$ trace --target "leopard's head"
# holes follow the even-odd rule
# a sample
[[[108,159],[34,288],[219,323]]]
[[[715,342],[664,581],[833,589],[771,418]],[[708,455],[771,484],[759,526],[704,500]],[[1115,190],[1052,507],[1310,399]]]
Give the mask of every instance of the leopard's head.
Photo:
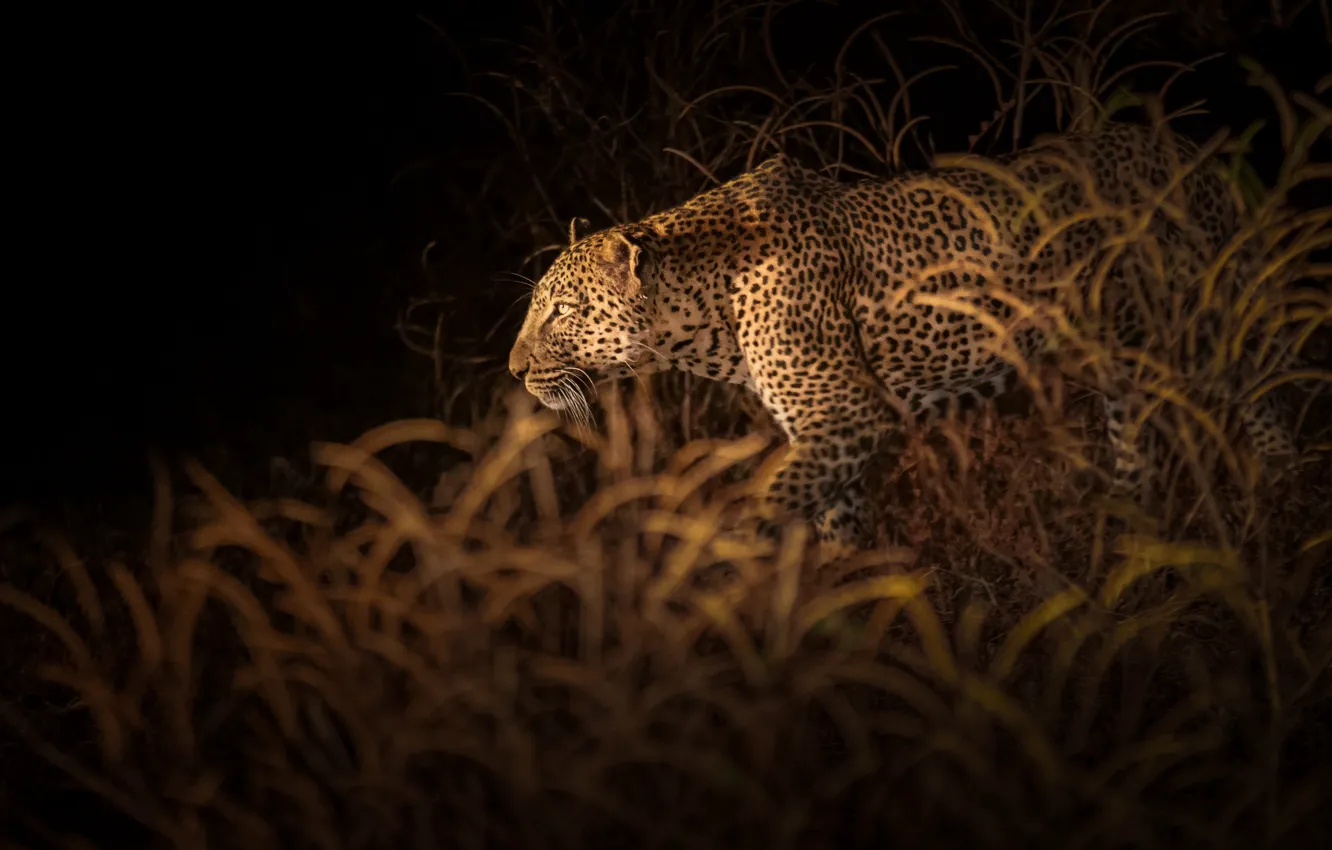
[[[552,410],[568,410],[576,415],[587,412],[587,396],[596,382],[642,372],[655,358],[646,346],[652,324],[655,287],[643,243],[622,228],[612,228],[577,240],[571,227],[571,243],[535,285],[526,318],[510,352],[509,369],[541,403]]]

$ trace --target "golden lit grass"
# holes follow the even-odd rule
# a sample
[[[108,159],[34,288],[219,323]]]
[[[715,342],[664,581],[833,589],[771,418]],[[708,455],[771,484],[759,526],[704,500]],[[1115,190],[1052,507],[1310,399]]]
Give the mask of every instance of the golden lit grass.
[[[186,470],[200,496],[177,524],[164,472],[147,564],[90,570],[57,535],[39,534],[71,592],[60,607],[5,585],[0,600],[48,635],[24,675],[75,694],[78,714],[37,724],[6,703],[2,717],[34,752],[172,845],[380,847],[418,844],[776,846],[881,840],[1035,846],[1276,845],[1307,843],[1328,775],[1314,747],[1325,740],[1332,627],[1326,612],[1328,455],[1315,453],[1305,474],[1272,481],[1225,423],[1243,335],[1256,329],[1274,361],[1244,392],[1271,391],[1276,371],[1327,315],[1317,294],[1292,295],[1327,219],[1267,205],[1252,228],[1261,280],[1251,287],[1208,268],[1197,282],[1223,321],[1209,329],[1210,358],[1188,357],[1195,314],[1153,312],[1159,334],[1135,379],[1165,440],[1164,467],[1174,475],[1155,514],[1098,501],[1085,405],[1070,398],[1068,378],[1092,377],[1110,356],[1068,304],[1018,303],[1020,321],[1042,321],[1062,342],[1048,363],[1020,364],[1035,415],[1003,419],[991,405],[927,431],[909,426],[878,487],[891,546],[828,562],[795,523],[778,545],[738,533],[774,456],[760,426],[752,435],[724,392],[697,407],[642,383],[606,388],[599,433],[564,424],[517,390],[465,429],[426,419],[385,425],[349,445],[315,444],[325,494],[241,504],[196,464]],[[440,443],[461,456],[423,502],[380,457],[405,442]],[[1128,227],[1125,249],[1154,250],[1141,228]],[[1139,221],[1143,210],[1094,209],[1095,214]],[[94,741],[74,755],[48,739]],[[1139,282],[1151,296],[1166,290],[1150,277]]]
[[[312,446],[320,481],[297,494],[240,502],[199,465],[189,465],[187,497],[158,469],[155,520],[141,551],[87,561],[56,532],[4,521],[3,635],[21,654],[0,719],[25,757],[104,801],[168,847],[806,847],[810,846],[1315,847],[1328,798],[1332,637],[1326,400],[1314,393],[1303,409],[1307,462],[1287,475],[1261,465],[1238,434],[1235,398],[1285,392],[1283,370],[1329,316],[1317,251],[1327,247],[1329,210],[1286,207],[1291,189],[1329,176],[1308,154],[1328,115],[1315,97],[1286,96],[1255,68],[1255,81],[1273,91],[1287,163],[1274,187],[1247,184],[1243,274],[1221,260],[1183,288],[1206,293],[1193,313],[1166,297],[1167,262],[1138,282],[1158,332],[1132,378],[1162,445],[1159,499],[1147,509],[1102,500],[1099,416],[1081,389],[1121,375],[1073,299],[1018,305],[1024,321],[1042,323],[1059,341],[1046,362],[1021,363],[1030,411],[1015,417],[990,404],[926,428],[904,427],[875,471],[884,540],[873,552],[826,559],[794,523],[778,544],[744,534],[759,483],[776,456],[773,432],[733,388],[669,377],[605,387],[595,432],[562,423],[505,382],[445,373],[441,324],[422,324],[439,380],[445,418],[390,423],[350,443]],[[649,103],[586,101],[601,94],[548,56],[530,56],[510,121],[520,154],[542,156],[535,139],[596,137],[600,143],[560,148],[561,166],[517,172],[541,198],[539,222],[516,215],[496,228],[563,238],[571,198],[626,220],[736,171],[779,136],[835,171],[899,169],[913,118],[908,81],[871,24],[847,44],[873,43],[887,73],[859,79],[840,50],[830,92],[784,76],[765,36],[777,7],[737,7],[655,41],[648,56]],[[1019,69],[990,69],[1006,135],[1022,125],[1038,87],[1069,93],[1057,106],[1066,121],[1115,90],[1105,61],[1122,32],[1049,43],[1019,19]],[[722,121],[704,108],[743,93],[714,83],[730,25],[759,24],[749,44],[781,83]],[[436,446],[443,471],[428,496],[403,481],[420,471],[400,462],[403,445]],[[1089,213],[1123,220],[1127,234],[1113,250],[1163,252],[1137,227],[1146,211],[1098,206]],[[1244,161],[1220,137],[1211,141],[1241,177]],[[1244,345],[1259,352],[1241,381],[1232,380]],[[33,813],[54,834],[81,827]],[[1317,385],[1326,373],[1291,372]]]
[[[607,401],[608,432],[595,452],[570,455],[559,423],[516,394],[508,416],[488,429],[452,430],[430,420],[392,423],[348,445],[315,445],[328,491],[351,490],[366,509],[352,522],[327,499],[242,505],[197,466],[187,471],[202,500],[166,554],[140,567],[84,564],[53,535],[43,535],[75,605],[46,604],[7,585],[0,600],[49,635],[23,674],[71,693],[80,711],[57,722],[26,718],[6,704],[3,718],[34,750],[173,845],[382,847],[483,842],[557,847],[658,840],[667,845],[800,846],[831,840],[833,814],[870,835],[933,842],[955,837],[998,846],[1144,846],[1177,838],[1190,846],[1280,846],[1308,839],[1307,809],[1328,777],[1322,764],[1285,764],[1280,751],[1320,732],[1330,640],[1326,610],[1306,606],[1328,548],[1307,511],[1268,512],[1266,544],[1251,552],[1192,538],[1173,542],[1142,531],[1106,538],[1105,519],[1060,454],[1031,449],[1050,436],[1037,417],[998,418],[991,410],[908,437],[890,504],[909,543],[825,564],[797,525],[777,547],[726,533],[750,486],[729,471],[762,462],[763,439],[685,443],[645,477],[633,468],[663,450],[645,395]],[[432,506],[415,498],[376,456],[401,441],[447,442],[473,455]],[[95,746],[74,755],[44,739],[45,735],[85,726]],[[595,479],[595,496],[572,500],[561,481]],[[155,540],[167,540],[171,499],[162,501]],[[1326,478],[1304,495],[1326,500]]]

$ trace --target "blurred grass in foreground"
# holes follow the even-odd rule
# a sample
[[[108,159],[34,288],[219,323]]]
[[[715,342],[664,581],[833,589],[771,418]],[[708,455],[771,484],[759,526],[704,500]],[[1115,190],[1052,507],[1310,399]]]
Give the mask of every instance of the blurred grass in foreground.
[[[315,444],[315,477],[282,474],[269,499],[238,501],[203,466],[157,470],[156,517],[143,545],[103,546],[87,559],[62,535],[17,513],[0,519],[0,630],[12,661],[0,713],[0,758],[31,771],[4,789],[12,813],[30,834],[78,833],[116,847],[67,811],[96,811],[89,798],[139,825],[138,840],[179,848],[984,846],[989,847],[1318,847],[1332,783],[1332,576],[1327,393],[1302,397],[1304,463],[1275,477],[1249,454],[1225,403],[1233,345],[1274,340],[1260,366],[1277,365],[1325,328],[1329,208],[1288,208],[1286,194],[1329,175],[1312,151],[1327,131],[1326,80],[1310,95],[1287,95],[1255,65],[1252,82],[1271,91],[1287,166],[1265,184],[1243,157],[1250,133],[1213,140],[1245,203],[1263,283],[1216,291],[1211,360],[1189,360],[1190,315],[1166,310],[1143,386],[1164,445],[1161,500],[1148,511],[1099,499],[1097,415],[1076,389],[1105,353],[1068,334],[1052,363],[1029,364],[1027,416],[990,404],[927,429],[906,428],[877,475],[885,545],[851,558],[827,560],[793,524],[779,546],[747,538],[743,522],[776,442],[762,415],[738,390],[671,376],[607,387],[594,433],[539,412],[486,357],[458,360],[448,316],[403,325],[403,337],[434,360],[438,418],[390,423],[348,444]],[[625,33],[648,22],[607,15],[601,53],[555,17],[496,82],[512,110],[486,105],[512,129],[515,146],[476,203],[511,240],[557,248],[577,203],[623,221],[681,199],[783,145],[836,173],[893,173],[930,148],[908,90],[923,76],[901,70],[878,22],[859,27],[837,53],[827,88],[783,74],[767,35],[778,8],[721,3],[710,16],[653,6],[651,26],[669,33],[635,55]],[[1021,138],[1038,107],[1060,128],[1085,127],[1121,107],[1156,102],[1125,90],[1109,59],[1119,36],[1070,11],[1067,19],[1016,23],[1017,59],[1007,71],[970,29],[934,44],[970,56],[994,84],[997,110],[972,143]],[[772,71],[771,88],[732,88],[725,64]],[[1240,388],[1251,396],[1288,390],[1260,368]],[[79,808],[23,811],[54,788]]]
[[[766,442],[761,436],[661,447],[647,394],[607,401],[607,433],[590,452],[576,452],[555,418],[513,395],[508,412],[466,431],[423,420],[392,423],[348,445],[315,445],[327,497],[238,503],[198,466],[187,471],[201,497],[180,503],[192,518],[173,517],[168,476],[159,472],[159,516],[145,564],[85,564],[54,534],[38,535],[62,581],[44,601],[4,585],[0,603],[30,618],[27,705],[75,702],[61,715],[2,707],[4,723],[41,755],[172,846],[813,846],[966,841],[987,846],[1317,846],[1316,814],[1329,787],[1327,667],[1332,650],[1326,521],[1291,502],[1264,503],[1261,536],[1242,549],[1133,531],[1107,539],[1105,508],[1083,497],[1070,465],[1030,447],[1049,437],[1037,417],[1000,419],[991,410],[909,439],[896,480],[898,520],[916,542],[825,564],[797,525],[777,548],[726,533]],[[415,497],[376,456],[407,440],[445,443],[472,457],[441,482],[434,506]],[[1324,457],[1295,493],[1326,505],[1330,466]]]

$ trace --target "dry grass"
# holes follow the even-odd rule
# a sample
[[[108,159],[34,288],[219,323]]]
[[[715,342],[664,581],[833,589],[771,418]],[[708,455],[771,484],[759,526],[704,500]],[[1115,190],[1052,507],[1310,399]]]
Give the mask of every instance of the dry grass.
[[[3,719],[27,744],[174,846],[592,846],[630,844],[756,846],[967,840],[990,846],[1313,846],[1311,808],[1325,792],[1326,670],[1330,655],[1326,529],[1291,502],[1263,514],[1256,544],[1238,549],[1194,539],[1172,542],[1143,530],[1106,536],[1106,516],[1058,453],[1031,450],[1050,438],[1038,418],[982,415],[909,437],[890,503],[909,546],[888,547],[848,561],[823,563],[796,526],[778,548],[726,534],[766,442],[760,437],[665,446],[647,396],[607,403],[608,431],[593,453],[570,451],[573,436],[518,394],[508,415],[460,432],[429,420],[394,423],[349,445],[316,445],[327,493],[355,492],[362,519],[312,500],[240,504],[197,467],[191,520],[171,520],[167,478],[147,566],[86,565],[48,536],[75,614],[6,586],[0,598],[45,631],[24,674],[72,694],[79,710],[60,718],[25,718],[7,704]],[[473,457],[440,484],[433,506],[415,498],[376,456],[407,440],[449,443]],[[1296,492],[1313,503],[1329,498],[1327,459]],[[45,739],[90,741],[73,753]]]
[[[1287,96],[1255,67],[1254,82],[1272,91],[1287,164],[1273,184],[1256,185],[1236,146],[1229,160],[1248,209],[1244,275],[1219,262],[1192,284],[1213,294],[1193,313],[1168,300],[1137,380],[1163,445],[1160,499],[1147,510],[1103,500],[1095,407],[1081,394],[1113,352],[1066,324],[1067,313],[1033,306],[1028,317],[1060,332],[1049,362],[1025,364],[1026,394],[902,433],[878,471],[883,545],[850,559],[826,559],[795,524],[776,545],[744,534],[756,491],[780,448],[770,427],[730,388],[669,377],[606,387],[594,432],[563,423],[505,383],[485,356],[450,370],[444,319],[404,321],[403,334],[437,361],[439,418],[390,423],[349,444],[314,444],[316,477],[270,499],[242,503],[194,464],[183,496],[170,470],[157,469],[156,518],[143,545],[86,561],[58,534],[15,515],[1,523],[3,635],[22,660],[0,714],[20,753],[140,825],[139,842],[175,847],[807,847],[811,846],[1316,847],[1332,783],[1330,534],[1326,513],[1332,491],[1326,399],[1314,392],[1303,410],[1306,463],[1279,476],[1250,454],[1233,415],[1236,398],[1286,391],[1277,374],[1330,319],[1318,252],[1327,247],[1332,208],[1297,210],[1284,203],[1296,186],[1330,176],[1310,150],[1328,128],[1328,108],[1313,96]],[[713,14],[643,22],[672,33],[652,43],[642,91],[602,91],[571,70],[592,36],[560,34],[556,19],[506,83],[519,168],[495,180],[530,180],[531,219],[498,206],[497,229],[556,243],[569,229],[563,205],[580,196],[612,220],[627,220],[682,198],[784,141],[838,173],[900,169],[913,129],[907,81],[875,25],[859,28],[835,57],[827,89],[783,72],[768,34],[778,6],[722,6]],[[1078,29],[1069,42],[1018,14],[1016,68],[1004,72],[980,42],[967,46],[997,82],[998,132],[1016,138],[1038,107],[1065,124],[1116,89],[1102,63],[1115,39]],[[710,69],[725,58],[772,73],[772,90],[720,90]],[[52,838],[85,830],[34,811],[25,828]],[[1260,351],[1239,389],[1230,378],[1245,344]],[[412,485],[427,454],[444,472],[427,489]],[[878,56],[880,78],[854,75],[849,59]],[[610,15],[601,38],[625,41],[629,22]],[[1205,327],[1207,357],[1196,357],[1194,332]],[[1153,250],[1140,232],[1122,250]],[[539,145],[541,134],[585,144]],[[735,110],[704,108],[743,95]]]

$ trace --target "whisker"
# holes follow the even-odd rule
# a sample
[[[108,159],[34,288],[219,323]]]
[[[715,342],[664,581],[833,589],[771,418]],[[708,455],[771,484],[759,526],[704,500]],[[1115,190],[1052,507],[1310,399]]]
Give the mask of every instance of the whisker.
[[[643,379],[634,367],[627,357],[617,361],[630,371],[635,379],[642,383]],[[660,357],[660,353],[646,344],[638,341],[630,341],[634,345],[638,345]],[[662,359],[665,360],[664,356]]]
[[[558,412],[562,419],[566,419],[570,418],[569,407],[569,399],[562,386],[557,385],[550,389],[550,393],[562,401],[562,409]]]
[[[568,367],[568,371],[575,373],[583,379],[594,398],[597,397],[598,393],[595,384],[589,375],[583,370],[577,367]]]
[[[669,360],[663,354],[648,344],[634,339],[633,344],[640,346],[664,361]]]
[[[586,424],[587,418],[587,399],[583,398],[581,390],[577,390],[570,386],[569,393],[573,397],[574,403],[574,409],[578,414],[578,421],[582,424]]]
[[[579,385],[575,382],[560,385],[570,403],[572,413],[578,426],[585,429],[590,430],[593,422],[591,408]],[[566,368],[561,373],[571,378],[577,378]]]
[[[520,283],[525,285],[530,289],[535,289],[538,284],[530,278],[519,273],[507,271],[502,271],[495,274],[495,278],[500,279],[506,278],[511,282]]]

